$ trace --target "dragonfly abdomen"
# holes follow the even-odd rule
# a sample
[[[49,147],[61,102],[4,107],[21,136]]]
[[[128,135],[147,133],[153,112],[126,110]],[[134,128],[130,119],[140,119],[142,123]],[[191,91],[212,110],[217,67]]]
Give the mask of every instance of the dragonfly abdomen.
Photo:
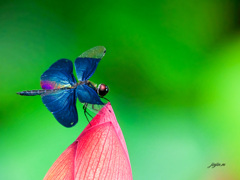
[[[17,94],[24,96],[31,96],[40,95],[45,93],[49,91],[53,91],[51,90],[28,90],[30,91],[25,91],[17,92]]]

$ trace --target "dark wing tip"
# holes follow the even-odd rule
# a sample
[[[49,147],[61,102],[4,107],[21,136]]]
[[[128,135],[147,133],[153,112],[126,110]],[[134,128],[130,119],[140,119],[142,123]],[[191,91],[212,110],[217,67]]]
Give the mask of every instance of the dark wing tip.
[[[107,49],[103,46],[98,46],[94,47],[86,51],[79,56],[79,57],[84,58],[91,58],[102,59],[105,54],[106,50]]]

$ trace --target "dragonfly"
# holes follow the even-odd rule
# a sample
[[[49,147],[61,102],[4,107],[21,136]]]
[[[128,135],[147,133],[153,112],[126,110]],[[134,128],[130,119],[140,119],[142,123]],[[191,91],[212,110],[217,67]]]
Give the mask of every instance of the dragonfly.
[[[91,106],[92,109],[96,111],[100,109],[95,109],[94,106],[102,107],[105,103],[102,102],[101,98],[108,100],[104,96],[109,92],[109,88],[106,84],[101,84],[97,85],[89,80],[94,73],[100,61],[104,56],[106,52],[106,48],[102,46],[97,46],[86,51],[76,58],[75,63],[75,68],[78,80],[77,81],[73,74],[73,64],[71,60],[65,59],[61,59],[52,64],[41,76],[40,81],[41,86],[42,90],[32,90],[17,92],[17,94],[24,96],[33,96],[40,95],[44,104],[47,108],[54,116],[59,123],[66,127],[71,127],[75,125],[78,121],[78,116],[76,106],[76,102],[77,98],[83,105],[84,113],[87,119],[87,114],[91,116],[87,111],[87,107]]]

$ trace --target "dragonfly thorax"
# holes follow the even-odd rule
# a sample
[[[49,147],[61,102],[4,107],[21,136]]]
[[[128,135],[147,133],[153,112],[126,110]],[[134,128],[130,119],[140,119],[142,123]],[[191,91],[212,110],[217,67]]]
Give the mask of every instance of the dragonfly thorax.
[[[79,85],[85,84],[96,91],[97,94],[102,97],[106,95],[109,91],[109,87],[108,86],[104,84],[100,84],[97,86],[98,85],[88,80],[84,81],[80,81],[72,86],[71,88],[75,88]]]

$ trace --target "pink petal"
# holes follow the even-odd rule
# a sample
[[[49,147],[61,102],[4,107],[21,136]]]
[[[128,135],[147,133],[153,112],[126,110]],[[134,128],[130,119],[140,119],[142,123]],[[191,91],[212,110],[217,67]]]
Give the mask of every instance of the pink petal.
[[[95,179],[102,180],[132,180],[132,175],[129,157],[125,141],[122,132],[114,114],[113,110],[110,103],[109,103],[103,107],[99,113],[95,116],[91,122],[91,126],[88,125],[73,144],[68,147],[56,161],[52,166],[46,175],[44,179],[61,179],[84,180],[88,179],[95,180]]]
[[[76,141],[68,147],[59,157],[54,163],[46,174],[44,179],[48,180],[53,179],[59,179],[63,180],[64,179],[74,179],[74,173],[73,175],[74,167],[75,152],[76,153],[77,142]]]

